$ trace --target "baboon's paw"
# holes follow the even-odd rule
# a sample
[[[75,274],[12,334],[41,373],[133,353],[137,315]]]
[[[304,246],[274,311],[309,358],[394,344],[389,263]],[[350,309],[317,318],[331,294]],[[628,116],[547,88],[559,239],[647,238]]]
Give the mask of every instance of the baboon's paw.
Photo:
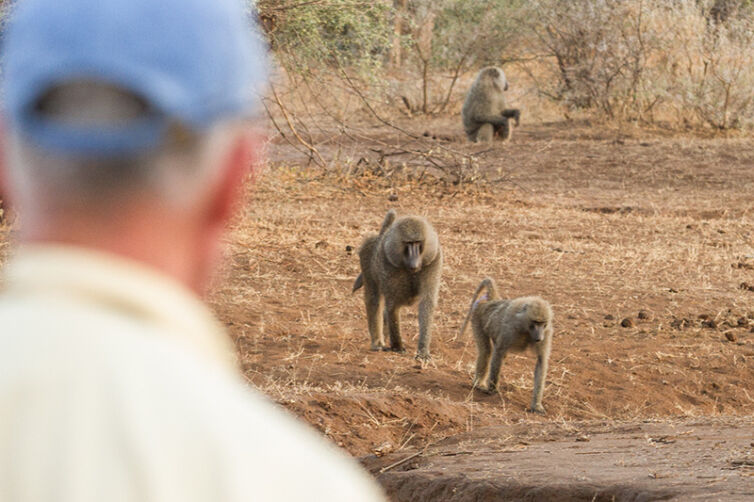
[[[543,415],[547,414],[543,406],[540,405],[535,407],[527,409],[528,412]]]

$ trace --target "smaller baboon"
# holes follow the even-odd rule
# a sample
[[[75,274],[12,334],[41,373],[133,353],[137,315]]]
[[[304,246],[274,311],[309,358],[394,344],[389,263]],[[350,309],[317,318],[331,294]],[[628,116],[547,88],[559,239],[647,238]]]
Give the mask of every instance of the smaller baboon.
[[[475,375],[473,386],[489,393],[496,392],[501,363],[508,350],[523,351],[530,347],[534,349],[537,359],[534,375],[533,393],[530,411],[543,414],[542,397],[551,346],[553,314],[549,303],[540,297],[532,296],[506,300],[500,298],[494,280],[486,277],[475,291],[469,311],[459,332],[462,336],[470,319],[478,352]],[[483,288],[487,289],[486,298],[477,299]],[[486,388],[481,385],[486,377],[488,381]]]
[[[464,129],[469,140],[473,142],[490,142],[496,137],[506,140],[511,139],[513,126],[509,120],[514,119],[517,127],[520,121],[520,109],[506,109],[506,102],[503,92],[508,90],[508,83],[502,69],[495,67],[486,67],[479,72],[468,93],[462,108],[462,117]]]
[[[400,336],[399,307],[411,305],[418,300],[419,336],[416,359],[427,361],[430,357],[429,349],[433,314],[436,306],[441,274],[443,257],[437,234],[431,225],[423,218],[415,216],[405,216],[396,219],[396,213],[392,209],[387,212],[379,233],[367,236],[359,250],[361,272],[353,284],[353,293],[364,285],[364,298],[372,350],[391,350],[401,352],[405,350]],[[390,349],[385,348],[384,329],[389,333]]]

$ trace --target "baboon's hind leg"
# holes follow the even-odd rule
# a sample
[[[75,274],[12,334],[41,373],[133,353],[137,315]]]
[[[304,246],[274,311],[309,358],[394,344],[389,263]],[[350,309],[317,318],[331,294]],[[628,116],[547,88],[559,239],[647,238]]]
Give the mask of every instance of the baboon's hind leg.
[[[476,343],[478,352],[475,375],[473,383],[473,388],[481,388],[487,375],[492,347],[491,340],[482,334],[478,335],[475,330],[474,336]]]
[[[506,123],[495,128],[495,136],[501,140],[505,141],[510,139],[512,136],[513,127],[508,120]]]
[[[476,142],[492,142],[494,138],[495,133],[495,129],[492,124],[486,123],[481,126],[478,130],[476,136]]]
[[[383,301],[379,294],[367,283],[365,287],[364,297],[367,314],[368,327],[371,343],[370,350],[376,351],[383,350],[385,345],[384,340],[382,314],[383,306]]]
[[[491,393],[496,391],[498,386],[498,380],[502,362],[506,354],[507,348],[495,343],[493,345],[489,371],[487,391]]]

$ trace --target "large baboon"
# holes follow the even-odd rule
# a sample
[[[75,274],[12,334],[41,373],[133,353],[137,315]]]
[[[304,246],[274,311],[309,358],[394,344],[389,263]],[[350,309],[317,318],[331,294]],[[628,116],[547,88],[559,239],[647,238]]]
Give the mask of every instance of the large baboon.
[[[545,413],[542,403],[542,397],[551,346],[553,313],[548,302],[537,296],[519,298],[508,300],[500,299],[493,279],[485,278],[479,285],[473,296],[469,311],[460,331],[462,336],[470,319],[478,351],[475,376],[473,386],[489,393],[496,392],[501,363],[508,350],[522,351],[530,347],[534,349],[537,359],[534,375],[533,395],[530,410],[539,413]],[[483,288],[487,289],[486,298],[477,300]],[[482,386],[486,376],[488,380],[486,388]]]
[[[401,352],[405,351],[400,335],[399,308],[419,301],[419,336],[416,359],[427,361],[430,357],[429,349],[433,316],[438,294],[443,258],[437,235],[432,226],[423,218],[415,216],[404,216],[397,219],[395,210],[388,210],[378,234],[366,237],[359,251],[361,273],[354,282],[353,292],[364,285],[364,297],[372,350],[390,350]],[[383,328],[389,332],[390,348],[385,347]]]
[[[479,72],[466,97],[462,110],[463,125],[468,138],[471,142],[490,142],[497,136],[507,141],[512,135],[512,125],[509,119],[514,119],[517,127],[520,120],[520,109],[506,109],[506,101],[503,93],[508,89],[508,84],[503,70],[496,67],[486,67]]]

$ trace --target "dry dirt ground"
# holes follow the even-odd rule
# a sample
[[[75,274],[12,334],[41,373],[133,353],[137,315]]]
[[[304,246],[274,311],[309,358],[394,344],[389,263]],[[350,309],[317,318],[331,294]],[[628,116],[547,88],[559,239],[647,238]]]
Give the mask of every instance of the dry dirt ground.
[[[350,167],[327,173],[306,166],[306,159],[277,137],[270,148],[270,169],[260,178],[230,238],[231,255],[225,277],[213,290],[211,302],[236,339],[243,370],[249,381],[375,469],[420,451],[423,455],[379,477],[396,500],[491,500],[506,485],[510,496],[548,500],[556,494],[589,500],[601,492],[606,500],[647,500],[716,485],[707,494],[725,501],[754,495],[751,461],[754,425],[754,138],[706,138],[630,132],[572,123],[522,125],[511,143],[485,147],[466,144],[460,134],[441,135],[434,132],[459,129],[452,120],[437,119],[420,145],[387,127],[367,128],[336,145],[322,145],[320,154]],[[446,256],[432,347],[433,362],[424,368],[413,360],[418,325],[414,309],[401,314],[408,354],[370,353],[362,297],[350,291],[359,270],[356,251],[364,234],[377,230],[388,207],[425,216],[436,226]],[[494,276],[505,296],[540,295],[551,301],[556,315],[555,337],[544,401],[546,416],[527,414],[534,361],[530,354],[510,355],[503,364],[500,395],[488,396],[470,390],[475,350],[469,336],[456,337],[476,284],[485,276]],[[479,169],[496,182],[481,184],[444,182],[416,174],[436,168],[438,162],[410,153],[433,146],[438,159],[476,152]],[[420,497],[429,479],[442,478],[440,495]],[[570,431],[583,431],[592,441],[574,442]],[[680,438],[673,444],[653,439],[665,435]],[[375,169],[375,157],[390,159]]]

